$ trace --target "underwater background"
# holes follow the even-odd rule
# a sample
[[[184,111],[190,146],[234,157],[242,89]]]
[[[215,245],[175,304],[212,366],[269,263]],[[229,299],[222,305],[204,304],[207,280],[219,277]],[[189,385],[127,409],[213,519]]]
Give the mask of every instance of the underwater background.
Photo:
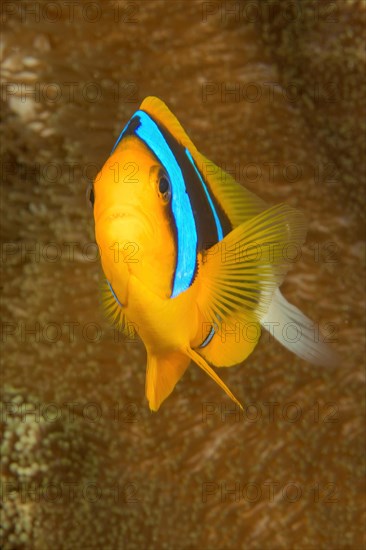
[[[363,548],[365,543],[364,453],[365,251],[364,231],[365,191],[365,1],[258,0],[228,1],[133,0],[122,2],[3,2],[2,7],[2,119],[1,266],[2,270],[1,379],[2,548],[67,549],[101,548],[175,550],[185,549]],[[241,413],[223,392],[193,364],[158,413],[150,413],[144,393],[146,355],[141,341],[125,338],[108,325],[99,306],[100,264],[94,241],[94,221],[85,199],[85,189],[102,166],[123,126],[148,94],[165,100],[199,150],[270,204],[286,202],[305,211],[309,224],[307,241],[282,287],[284,295],[315,321],[342,358],[338,368],[317,367],[300,360],[264,334],[245,364],[219,372],[245,407]]]

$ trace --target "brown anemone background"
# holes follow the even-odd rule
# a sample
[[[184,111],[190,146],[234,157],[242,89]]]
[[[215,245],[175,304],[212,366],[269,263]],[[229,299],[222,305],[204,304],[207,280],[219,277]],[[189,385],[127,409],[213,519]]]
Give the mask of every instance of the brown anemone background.
[[[138,549],[361,548],[364,543],[363,424],[364,298],[365,78],[365,1],[258,1],[226,2],[135,0],[127,2],[3,2],[2,125],[2,452],[2,548],[114,548]],[[95,257],[92,214],[85,204],[85,188],[106,159],[121,128],[146,95],[157,95],[171,107],[197,146],[210,159],[235,173],[239,181],[272,204],[285,201],[304,210],[310,223],[307,244],[282,288],[287,297],[321,325],[342,356],[339,369],[317,368],[298,359],[265,336],[244,365],[219,372],[246,407],[243,414],[225,414],[233,408],[227,397],[193,364],[158,414],[150,414],[144,396],[145,352],[140,341],[118,341],[98,308],[99,261]]]

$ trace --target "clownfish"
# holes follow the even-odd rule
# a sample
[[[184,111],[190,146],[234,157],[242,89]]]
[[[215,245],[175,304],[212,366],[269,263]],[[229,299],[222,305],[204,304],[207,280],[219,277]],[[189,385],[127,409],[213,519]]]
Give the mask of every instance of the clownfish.
[[[102,268],[106,279],[103,298],[106,311],[121,330],[129,332],[132,326],[143,342],[147,350],[146,395],[151,410],[156,411],[172,391],[192,361],[205,372],[241,407],[240,403],[211,367],[229,367],[240,363],[248,357],[258,342],[262,326],[290,350],[302,358],[316,364],[330,364],[335,356],[324,343],[315,340],[315,324],[282,296],[279,287],[292,263],[283,252],[290,245],[301,246],[305,240],[306,224],[303,213],[286,204],[271,206],[241,185],[198,151],[177,119],[163,102],[155,97],[147,97],[122,130],[107,160],[93,183],[89,195],[94,215],[96,240],[100,251]],[[298,327],[302,338],[288,338],[281,328],[289,323]]]

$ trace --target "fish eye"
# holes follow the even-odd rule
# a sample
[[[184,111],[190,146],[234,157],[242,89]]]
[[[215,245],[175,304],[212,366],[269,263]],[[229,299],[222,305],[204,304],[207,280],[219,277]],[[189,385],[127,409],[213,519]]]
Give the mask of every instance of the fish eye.
[[[166,203],[170,201],[171,195],[171,186],[170,181],[167,175],[163,173],[164,174],[159,174],[158,179],[158,191],[160,196],[163,200]]]
[[[94,207],[95,197],[94,192],[94,188],[92,183],[89,183],[86,190],[86,197],[87,203],[91,209],[92,208]]]
[[[169,189],[170,187],[169,182],[165,176],[162,176],[159,181],[159,191],[161,194],[165,194]]]

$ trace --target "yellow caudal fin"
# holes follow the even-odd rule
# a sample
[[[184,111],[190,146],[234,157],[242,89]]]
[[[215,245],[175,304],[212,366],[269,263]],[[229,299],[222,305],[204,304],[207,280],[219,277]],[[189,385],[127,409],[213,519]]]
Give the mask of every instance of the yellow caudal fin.
[[[282,345],[301,358],[313,364],[325,366],[336,366],[340,363],[340,358],[334,349],[326,342],[317,325],[300,311],[297,307],[287,301],[281,293],[277,288],[270,306],[265,316],[260,320],[263,327],[270,331],[272,336],[279,341]]]
[[[243,409],[241,404],[231,391],[215,372],[197,352],[189,348],[187,348],[186,352],[189,357],[207,374],[211,377],[236,404],[242,409]]]
[[[182,377],[190,362],[190,358],[178,351],[172,351],[156,355],[148,352],[146,379],[146,396],[148,400],[151,411],[157,411],[162,403],[170,394],[181,377]]]
[[[254,321],[244,322],[244,318],[229,317],[226,321],[217,324],[214,329],[207,330],[207,324],[204,325],[206,335],[202,335],[202,342],[199,346],[195,347],[195,351],[215,367],[229,367],[243,362],[250,354],[257,344],[261,334],[261,328],[259,323]]]
[[[198,306],[204,321],[210,323],[214,326],[226,322],[233,316],[244,323],[259,322],[268,310],[275,290],[281,283],[291,264],[290,250],[304,242],[306,231],[306,224],[302,213],[285,204],[280,204],[264,211],[237,227],[200,259],[198,276],[193,284]]]

